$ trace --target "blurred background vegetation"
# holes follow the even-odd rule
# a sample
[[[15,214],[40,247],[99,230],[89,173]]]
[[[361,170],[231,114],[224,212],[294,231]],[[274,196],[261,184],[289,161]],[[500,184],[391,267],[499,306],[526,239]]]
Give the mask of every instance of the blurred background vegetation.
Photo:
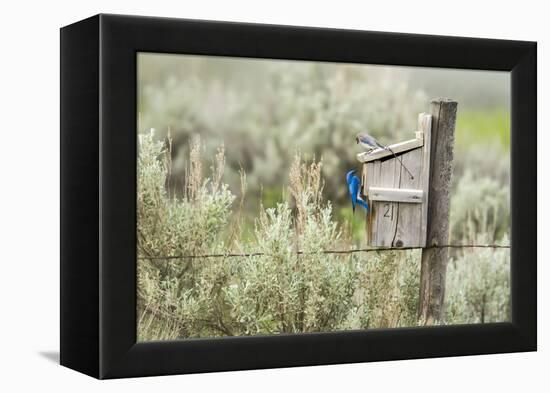
[[[490,177],[506,188],[509,184],[509,145],[510,141],[509,92],[509,75],[503,72],[379,66],[154,54],[139,54],[139,131],[145,132],[154,127],[156,138],[163,139],[170,132],[173,139],[172,166],[169,185],[179,195],[183,188],[190,138],[194,135],[202,135],[205,157],[213,157],[216,149],[223,144],[227,154],[225,181],[236,195],[240,189],[240,170],[246,171],[248,188],[245,209],[250,226],[258,213],[259,206],[272,207],[286,197],[284,180],[295,152],[300,150],[306,159],[322,159],[325,184],[325,197],[333,202],[337,216],[352,226],[356,242],[364,239],[364,226],[359,219],[351,220],[351,209],[344,180],[346,171],[359,167],[354,155],[362,150],[353,140],[357,132],[367,130],[384,143],[388,144],[411,138],[416,127],[417,113],[429,110],[429,99],[441,96],[453,98],[459,102],[455,149],[455,189],[463,175],[470,170],[473,182],[479,178]]]
[[[289,177],[296,154],[306,163],[321,161],[322,199],[330,202],[330,219],[342,234],[333,239],[341,247],[362,247],[366,238],[364,212],[352,213],[344,173],[353,168],[360,169],[354,155],[362,150],[354,142],[355,133],[367,130],[383,143],[388,144],[411,138],[416,127],[417,113],[429,111],[430,98],[449,97],[458,101],[451,213],[451,244],[492,243],[507,244],[509,239],[510,81],[508,73],[499,72],[210,57],[140,53],[138,57],[138,132],[159,143],[155,150],[149,145],[149,156],[163,163],[154,173],[140,172],[141,188],[152,187],[158,191],[143,196],[142,206],[150,206],[138,215],[149,238],[140,240],[142,257],[156,253],[190,252],[195,250],[181,250],[177,242],[192,242],[210,246],[200,251],[253,248],[265,243],[266,238],[257,231],[263,224],[257,220],[271,208],[275,209],[273,220],[285,218],[281,203],[293,210],[297,209],[297,198],[289,190]],[[217,307],[209,294],[192,292],[197,282],[213,272],[159,268],[158,261],[140,264],[140,322],[142,339],[185,337],[223,334],[223,328],[207,328],[218,319],[228,318],[226,330],[236,334],[288,331],[287,321],[273,322],[273,317],[259,316],[269,328],[246,328],[233,320],[246,298],[238,290],[220,289]],[[347,261],[348,271],[338,273],[344,293],[333,290],[329,281],[324,283],[335,299],[346,295],[353,299],[345,310],[336,309],[337,320],[310,321],[314,331],[341,328],[408,326],[415,323],[419,256],[412,252],[392,252],[385,255],[354,257]],[[509,250],[452,250],[449,263],[445,323],[467,323],[505,320],[509,318]],[[185,212],[198,201],[187,194],[192,173],[196,173],[192,157],[193,145],[202,159],[200,176],[209,177],[215,182],[220,150],[223,145],[223,187],[210,192],[222,199],[210,198],[202,214],[213,216],[207,224]],[[209,309],[213,319],[189,329],[191,311],[179,309],[191,301],[195,311]],[[182,235],[173,232],[181,223],[200,226],[214,235],[208,243],[204,233]],[[243,272],[235,273],[235,260],[222,266],[224,277],[242,277]],[[316,260],[321,276],[331,270],[322,260]],[[165,328],[174,324],[173,315],[188,328]],[[306,331],[303,320],[289,331]],[[230,289],[242,284],[235,278],[226,282]],[[159,210],[170,211],[170,218],[161,221]],[[358,277],[364,277],[366,271],[373,273],[357,287]],[[194,271],[195,281],[182,280],[190,271]],[[286,268],[296,271],[295,260],[287,261]],[[157,310],[167,308],[162,315],[151,312],[150,303]],[[171,239],[159,240],[159,231],[164,231]],[[258,266],[276,263],[260,259]],[[192,142],[197,135],[201,137],[199,146]],[[162,198],[180,203],[177,207]]]

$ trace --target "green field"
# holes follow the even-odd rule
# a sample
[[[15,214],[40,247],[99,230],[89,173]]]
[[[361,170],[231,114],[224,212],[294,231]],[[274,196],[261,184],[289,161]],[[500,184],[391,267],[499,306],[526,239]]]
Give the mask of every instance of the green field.
[[[470,147],[476,144],[484,144],[502,148],[504,152],[508,152],[510,145],[510,114],[508,110],[502,109],[488,109],[490,110],[476,111],[469,110],[461,111],[457,114],[456,133],[456,139],[455,141],[457,148],[462,149]]]

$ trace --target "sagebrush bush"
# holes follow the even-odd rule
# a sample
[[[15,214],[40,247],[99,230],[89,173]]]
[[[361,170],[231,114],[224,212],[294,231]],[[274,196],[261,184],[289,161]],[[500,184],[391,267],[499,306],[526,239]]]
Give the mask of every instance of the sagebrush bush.
[[[510,249],[485,249],[463,248],[458,250],[452,250],[447,270],[444,323],[477,323],[506,321],[510,320]],[[451,229],[450,240],[451,244],[492,244],[509,245],[509,186],[504,186],[494,179],[466,170],[458,182],[451,206],[450,223]]]
[[[222,235],[227,226],[234,197],[225,185],[220,182],[223,171],[223,154],[218,155],[213,177],[203,180],[200,156],[200,141],[196,140],[192,146],[185,191],[181,197],[170,197],[166,191],[165,184],[169,166],[169,153],[161,142],[156,142],[152,132],[139,137],[138,186],[138,215],[137,220],[138,252],[138,304],[141,314],[139,332],[143,339],[188,336],[196,332],[194,327],[203,323],[196,320],[213,311],[208,288],[218,284],[223,277],[224,265],[214,263],[198,258],[168,259],[143,259],[149,257],[187,255],[201,255],[226,250]],[[214,270],[215,266],[223,269]]]
[[[175,139],[171,176],[180,178],[184,175],[186,159],[189,153],[187,140],[198,132],[205,138],[205,148],[209,155],[214,152],[220,139],[224,139],[229,151],[226,180],[235,193],[238,189],[240,168],[246,169],[249,189],[256,196],[263,187],[264,195],[280,192],[280,175],[289,172],[294,150],[287,148],[290,142],[294,147],[323,158],[326,186],[325,197],[333,201],[342,202],[347,196],[341,184],[341,176],[357,164],[354,155],[361,150],[354,143],[354,134],[367,129],[384,143],[390,143],[390,137],[397,140],[410,139],[416,126],[417,114],[426,109],[427,98],[423,92],[411,89],[406,78],[396,70],[348,64],[285,62],[258,63],[236,59],[211,59],[207,62],[189,59],[187,65],[193,72],[180,72],[177,77],[168,77],[161,83],[150,85],[145,82],[140,92],[139,130],[155,127],[163,138],[170,129]],[[224,79],[223,83],[217,78],[204,76],[200,69],[209,65],[222,75],[234,75],[230,70],[239,69],[238,75],[261,75],[261,83],[256,83],[253,88],[239,77]],[[252,216],[256,215],[258,206],[251,200],[248,205]]]
[[[451,206],[450,219],[450,243],[455,244],[496,244],[509,233],[510,218],[509,213],[510,194],[509,187],[489,177],[481,177],[475,178],[471,171],[467,170],[462,177],[458,180]]]
[[[290,166],[288,180],[288,196],[274,207],[261,207],[250,236],[244,236],[240,216],[247,188],[245,172],[241,172],[241,188],[240,203],[224,182],[225,151],[218,148],[208,172],[204,170],[201,141],[195,137],[188,150],[183,191],[171,194],[166,184],[171,168],[171,139],[159,143],[152,133],[140,135],[138,173],[138,336],[142,340],[327,331],[416,325],[419,290],[420,251],[329,253],[324,251],[347,251],[355,245],[344,235],[333,215],[332,204],[323,198],[324,180],[322,175],[324,162],[312,160],[307,164],[297,152]],[[449,263],[446,323],[484,322],[507,319],[508,315],[508,250],[479,252],[462,252]],[[495,205],[489,197],[469,214],[461,210],[453,213],[458,229],[466,216],[471,222],[466,227],[476,229],[466,233],[492,229],[498,223],[474,214],[478,209],[490,216]],[[479,220],[484,226],[474,226]]]
[[[502,322],[510,320],[510,252],[506,249],[493,250],[489,249],[466,251],[457,257],[451,260],[448,266],[445,306],[445,323],[452,324]]]

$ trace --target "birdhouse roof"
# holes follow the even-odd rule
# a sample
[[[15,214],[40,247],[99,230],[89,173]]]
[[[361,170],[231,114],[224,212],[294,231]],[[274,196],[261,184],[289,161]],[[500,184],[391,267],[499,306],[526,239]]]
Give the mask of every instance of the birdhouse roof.
[[[423,133],[421,132],[415,132],[415,139],[408,140],[390,145],[387,145],[388,149],[378,148],[369,152],[363,152],[357,154],[357,160],[362,163],[370,162],[372,161],[379,160],[388,156],[393,156],[392,150],[396,154],[403,153],[423,146],[424,142]]]

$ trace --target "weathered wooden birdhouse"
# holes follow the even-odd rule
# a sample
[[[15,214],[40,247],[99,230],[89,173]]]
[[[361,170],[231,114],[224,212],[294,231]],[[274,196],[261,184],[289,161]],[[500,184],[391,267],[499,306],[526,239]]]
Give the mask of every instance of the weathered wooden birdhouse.
[[[418,130],[414,134],[414,138],[406,141],[389,145],[389,149],[380,148],[369,152],[358,153],[357,158],[363,164],[361,197],[368,201],[369,209],[367,216],[367,241],[369,246],[390,247],[426,247],[429,179],[430,173],[431,115],[422,113],[418,118]]]

